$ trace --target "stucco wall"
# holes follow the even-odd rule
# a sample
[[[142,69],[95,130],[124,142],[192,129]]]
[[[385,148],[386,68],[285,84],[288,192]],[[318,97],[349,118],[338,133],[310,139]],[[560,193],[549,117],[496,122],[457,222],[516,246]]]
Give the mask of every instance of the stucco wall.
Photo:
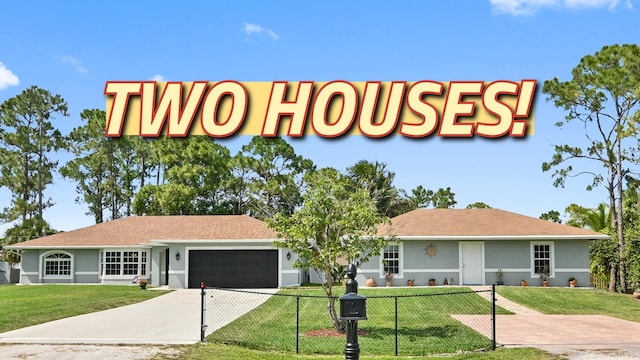
[[[485,268],[494,269],[503,269],[503,271],[507,271],[510,269],[521,269],[530,267],[530,241],[512,240],[506,240],[502,241],[485,241]]]
[[[10,268],[8,263],[1,261],[0,262],[0,285],[9,283],[10,281]]]
[[[587,269],[590,267],[589,260],[589,240],[569,240],[565,241],[555,241],[556,267],[558,269]]]
[[[402,250],[404,259],[404,266],[405,271],[413,269],[449,269],[457,271],[459,267],[458,245],[458,241],[404,241]],[[430,249],[432,255],[429,255],[427,249]]]
[[[20,265],[21,269],[20,283],[27,284],[38,283],[40,282],[38,274],[39,268],[39,250],[25,250],[21,255],[21,261]]]

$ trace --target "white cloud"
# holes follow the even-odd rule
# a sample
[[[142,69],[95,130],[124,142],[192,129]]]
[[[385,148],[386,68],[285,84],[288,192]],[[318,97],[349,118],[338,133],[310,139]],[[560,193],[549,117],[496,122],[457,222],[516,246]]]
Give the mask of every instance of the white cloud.
[[[605,7],[612,10],[618,6],[619,0],[532,0],[490,0],[493,12],[497,14],[509,14],[517,16],[521,16],[532,15],[540,9],[545,7],[558,9],[561,8],[582,9],[587,8],[601,8]],[[625,4],[628,9],[634,9],[631,0],[626,0]]]
[[[161,75],[157,74],[153,76],[152,76],[150,80],[156,81],[159,82],[163,82],[168,81]]]
[[[272,29],[263,28],[263,27],[257,24],[245,23],[244,24],[243,32],[249,36],[251,36],[254,34],[261,34],[263,33],[275,40],[279,40],[279,35],[275,33]]]
[[[88,69],[82,65],[82,62],[78,59],[70,55],[65,55],[60,58],[60,62],[64,64],[69,64],[75,67],[76,71],[80,73],[84,74],[88,72]]]
[[[0,63],[0,90],[3,90],[10,86],[17,86],[19,83],[19,78],[1,62]]]

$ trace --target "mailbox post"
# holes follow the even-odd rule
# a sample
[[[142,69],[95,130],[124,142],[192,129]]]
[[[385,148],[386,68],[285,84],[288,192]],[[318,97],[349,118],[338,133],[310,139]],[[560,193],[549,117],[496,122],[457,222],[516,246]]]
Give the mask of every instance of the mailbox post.
[[[347,271],[346,294],[340,298],[340,320],[347,322],[346,333],[345,359],[350,360],[359,360],[360,350],[358,342],[358,320],[366,320],[366,297],[357,294],[358,288],[358,284],[355,278],[357,270],[354,264],[350,264]]]

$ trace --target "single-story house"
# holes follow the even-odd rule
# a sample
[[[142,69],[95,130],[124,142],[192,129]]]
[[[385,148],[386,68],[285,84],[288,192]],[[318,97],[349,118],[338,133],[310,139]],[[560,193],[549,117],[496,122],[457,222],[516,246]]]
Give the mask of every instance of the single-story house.
[[[273,246],[274,234],[262,221],[243,215],[214,215],[210,216],[133,216],[23,242],[7,247],[21,251],[21,266],[20,283],[26,284],[41,283],[81,283],[130,284],[136,279],[148,279],[152,286],[167,285],[171,288],[199,288],[202,281],[209,286],[259,288],[273,288],[301,283],[301,271],[292,267],[296,255]]]
[[[549,286],[567,286],[570,277],[576,278],[579,285],[590,286],[589,242],[598,239],[607,239],[608,235],[497,209],[482,208],[478,209],[418,209],[393,218],[390,225],[381,226],[378,235],[395,234],[397,242],[386,247],[381,254],[360,267],[358,280],[361,284],[369,277],[373,277],[379,285],[385,284],[384,271],[393,273],[393,285],[406,285],[407,280],[415,278],[415,285],[427,285],[430,279],[435,279],[437,285],[484,285],[495,284],[499,279],[497,274],[502,273],[502,281],[507,285],[519,285],[521,280],[526,280],[531,285],[541,285],[539,271],[547,267]]]
[[[289,250],[276,248],[273,244],[276,235],[261,221],[245,215],[212,215],[208,216],[137,216],[119,219],[67,232],[60,233],[8,246],[21,251],[20,283],[86,283],[127,284],[138,278],[148,279],[153,286],[167,285],[171,288],[199,288],[201,281],[210,286],[256,288],[273,288],[320,281],[314,271],[307,272],[291,267],[297,257]],[[393,285],[405,285],[408,279],[415,279],[416,285],[426,285],[432,277],[439,285],[479,285],[496,283],[500,271],[506,285],[518,285],[522,279],[538,286],[538,270],[548,267],[550,286],[566,286],[570,277],[577,278],[579,286],[589,284],[589,241],[608,238],[603,234],[496,209],[418,209],[391,219],[391,224],[380,227],[378,235],[396,235],[397,242],[390,243],[379,256],[360,266],[357,279],[362,286],[369,277],[384,285],[384,271],[393,273]]]

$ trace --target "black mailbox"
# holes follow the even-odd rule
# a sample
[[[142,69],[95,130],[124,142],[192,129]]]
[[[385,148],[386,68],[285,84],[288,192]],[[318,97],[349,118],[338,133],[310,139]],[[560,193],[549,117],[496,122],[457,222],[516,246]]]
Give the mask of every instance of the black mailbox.
[[[340,316],[339,320],[345,321],[354,320],[367,320],[366,309],[366,297],[353,293],[348,293],[340,298]]]

